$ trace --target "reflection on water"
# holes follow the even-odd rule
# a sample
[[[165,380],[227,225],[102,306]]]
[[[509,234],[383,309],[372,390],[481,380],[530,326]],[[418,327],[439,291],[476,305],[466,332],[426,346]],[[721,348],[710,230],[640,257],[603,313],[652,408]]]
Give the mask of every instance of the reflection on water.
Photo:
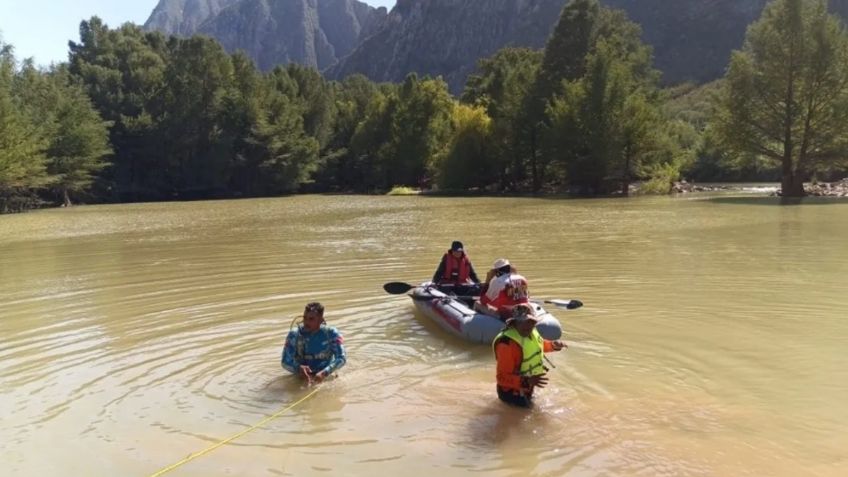
[[[407,475],[702,475],[839,476],[848,474],[848,366],[845,279],[848,269],[848,202],[822,198],[783,208],[774,197],[701,196],[612,200],[311,196],[261,200],[84,207],[0,217],[0,406],[4,411],[0,449],[4,475],[148,475],[247,427],[306,395],[310,390],[281,371],[278,358],[287,329],[306,301],[324,301],[329,322],[344,333],[350,359],[338,378],[327,382],[315,395],[266,426],[180,468],[174,475],[381,475],[398,472]],[[505,407],[495,397],[492,349],[456,340],[416,313],[407,297],[385,295],[380,286],[387,281],[417,282],[431,276],[441,255],[453,239],[463,240],[479,272],[503,255],[517,265],[537,298],[580,298],[587,306],[577,311],[556,310],[571,348],[552,356],[551,382],[530,412]]]

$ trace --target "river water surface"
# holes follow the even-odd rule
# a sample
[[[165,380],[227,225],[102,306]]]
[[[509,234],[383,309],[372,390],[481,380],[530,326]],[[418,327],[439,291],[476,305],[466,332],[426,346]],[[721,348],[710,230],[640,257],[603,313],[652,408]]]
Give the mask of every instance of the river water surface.
[[[169,475],[356,475],[450,476],[455,475],[848,476],[848,203],[829,199],[785,207],[768,198],[704,197],[576,200],[491,198],[302,196],[280,199],[79,207],[0,217],[0,475],[148,476],[256,423],[311,392],[280,369],[279,355],[287,329],[309,300],[325,302],[328,322],[344,333],[349,357],[338,378],[322,385],[314,395],[257,430],[173,470]],[[422,282],[430,277],[444,251],[455,238],[463,241],[481,276],[494,259],[507,256],[529,280],[531,294],[538,298],[580,298],[586,306],[576,311],[553,310],[563,323],[568,350],[550,356],[556,367],[531,412],[509,408],[496,400],[492,349],[455,340],[415,312],[409,297],[385,295],[380,286],[387,281]]]

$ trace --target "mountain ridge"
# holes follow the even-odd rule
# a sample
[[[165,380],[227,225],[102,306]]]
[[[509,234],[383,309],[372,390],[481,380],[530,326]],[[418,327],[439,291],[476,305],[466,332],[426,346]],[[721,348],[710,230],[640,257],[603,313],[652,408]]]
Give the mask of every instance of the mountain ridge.
[[[265,70],[282,63],[295,62],[322,70],[328,78],[339,79],[358,72],[375,81],[400,82],[408,73],[443,77],[455,93],[461,90],[468,75],[476,69],[477,61],[507,46],[543,48],[567,0],[399,0],[390,12],[383,7],[376,9],[356,0],[161,0],[146,24],[147,28],[180,35],[203,33],[219,39],[228,51],[243,49]],[[663,73],[663,82],[667,84],[686,82],[706,83],[723,75],[732,50],[742,46],[747,26],[757,19],[768,0],[676,0],[674,8],[669,8],[667,0],[600,0],[604,6],[623,9],[633,21],[641,25],[644,41],[653,47],[656,67]],[[829,0],[830,10],[848,19],[848,0]]]

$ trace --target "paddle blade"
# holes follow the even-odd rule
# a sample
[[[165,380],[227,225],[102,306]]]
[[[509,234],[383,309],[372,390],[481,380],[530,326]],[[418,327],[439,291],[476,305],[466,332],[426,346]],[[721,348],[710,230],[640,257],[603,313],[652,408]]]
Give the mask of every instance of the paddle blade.
[[[550,300],[545,300],[545,304],[546,303],[552,304],[558,307],[564,307],[568,309],[576,309],[582,307],[583,303],[579,300],[574,299],[570,300],[556,299]]]
[[[383,289],[390,294],[403,294],[415,287],[407,283],[401,282],[390,282],[383,285]]]

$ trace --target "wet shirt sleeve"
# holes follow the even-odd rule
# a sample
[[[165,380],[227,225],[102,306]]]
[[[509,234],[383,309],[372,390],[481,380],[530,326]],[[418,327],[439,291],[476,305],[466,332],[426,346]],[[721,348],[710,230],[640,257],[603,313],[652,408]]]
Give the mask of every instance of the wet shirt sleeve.
[[[294,374],[298,374],[299,372],[300,363],[296,359],[296,343],[298,334],[296,330],[291,330],[288,335],[283,349],[281,361],[282,367],[286,370]]]
[[[334,328],[332,328],[329,333],[329,345],[332,356],[329,362],[321,371],[325,376],[329,376],[330,374],[344,366],[346,362],[346,353],[343,341],[343,336]]]

